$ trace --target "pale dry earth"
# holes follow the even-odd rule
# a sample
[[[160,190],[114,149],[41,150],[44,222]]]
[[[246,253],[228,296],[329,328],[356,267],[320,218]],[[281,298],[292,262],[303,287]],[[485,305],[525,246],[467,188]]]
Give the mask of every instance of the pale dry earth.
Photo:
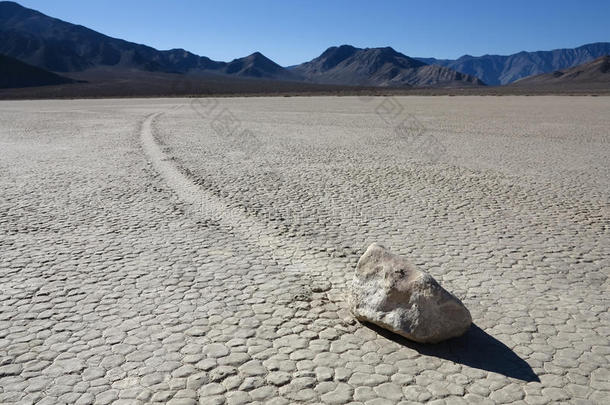
[[[610,98],[602,97],[295,97],[285,98],[159,99],[0,102],[0,403],[83,404],[168,403],[172,404],[319,403],[327,404],[462,403],[603,403],[610,394],[609,355]],[[464,301],[476,325],[463,337],[436,345],[419,345],[354,322],[345,309],[344,295],[359,255],[375,240],[406,256]]]

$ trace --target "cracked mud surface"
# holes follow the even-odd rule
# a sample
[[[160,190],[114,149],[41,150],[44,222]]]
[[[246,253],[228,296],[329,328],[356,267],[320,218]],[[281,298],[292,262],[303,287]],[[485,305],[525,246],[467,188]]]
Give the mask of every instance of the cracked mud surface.
[[[0,403],[83,404],[169,403],[173,404],[410,403],[602,403],[610,394],[609,337],[610,169],[610,99],[582,97],[453,97],[355,98],[221,98],[214,104],[182,99],[0,102],[0,280]],[[345,310],[343,297],[358,257],[373,240],[403,254],[464,301],[476,324],[464,337],[437,345],[419,345],[353,321]],[[396,138],[393,129],[398,122],[415,119],[418,133]],[[222,128],[215,112],[230,112],[233,130]],[[387,99],[400,104],[400,114],[385,116]],[[433,155],[413,139],[437,141]]]

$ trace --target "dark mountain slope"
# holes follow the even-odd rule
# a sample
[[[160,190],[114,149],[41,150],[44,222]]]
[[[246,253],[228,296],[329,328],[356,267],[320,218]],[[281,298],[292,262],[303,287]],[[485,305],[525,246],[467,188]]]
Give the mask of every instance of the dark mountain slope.
[[[0,54],[0,88],[13,88],[39,86],[54,85],[72,83],[74,80],[52,73],[37,67],[26,64],[16,59]]]
[[[134,67],[152,71],[169,69],[163,62],[163,56],[152,48],[109,37],[84,27],[68,23],[45,15],[34,10],[30,10],[12,2],[0,2],[0,52],[19,59],[27,63],[49,70],[60,72],[81,71],[91,67],[103,65],[112,66]]]
[[[299,80],[298,76],[281,66],[271,60],[258,52],[256,52],[248,56],[234,60],[225,65],[220,71],[226,74],[243,77],[268,78],[291,80]]]
[[[338,47],[332,47],[313,60],[291,68],[291,71],[308,81],[319,83],[378,86],[388,86],[407,87],[412,86],[483,85],[481,81],[474,77],[462,74],[445,67],[431,66],[400,53],[389,47],[360,49],[349,45],[343,45]]]
[[[604,56],[593,61],[567,69],[550,73],[528,77],[514,82],[512,86],[527,86],[531,87],[542,86],[583,86],[591,88],[601,86],[606,88],[610,87],[610,56]]]
[[[15,2],[0,2],[0,52],[30,64],[49,70],[59,72],[77,72],[92,68],[109,67],[120,69],[136,69],[155,72],[184,73],[191,71],[207,71],[215,73],[226,73],[246,77],[286,78],[291,75],[286,70],[258,53],[233,61],[231,67],[227,63],[214,61],[206,57],[202,57],[181,49],[160,51],[151,47],[110,37],[87,28],[47,16],[37,11],[25,8]],[[243,68],[235,69],[241,60],[244,64]]]
[[[465,55],[456,60],[425,58],[415,58],[425,63],[441,65],[479,78],[489,85],[496,85],[507,84],[528,76],[546,73],[568,68],[588,62],[600,57],[610,54],[610,42],[599,42],[585,45],[571,49],[558,49],[549,51],[523,52],[505,56],[499,55],[486,55],[478,57]]]

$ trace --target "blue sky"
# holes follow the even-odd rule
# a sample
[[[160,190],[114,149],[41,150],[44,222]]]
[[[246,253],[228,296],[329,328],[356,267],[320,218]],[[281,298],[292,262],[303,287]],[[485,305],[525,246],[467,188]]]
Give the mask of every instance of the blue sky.
[[[456,58],[464,54],[479,55],[489,53],[500,54],[578,46],[590,42],[610,41],[610,0],[558,0],[468,1],[422,0],[387,1],[333,0],[319,1],[289,0],[218,1],[192,0],[107,0],[103,1],[67,0],[17,0],[22,5],[70,22],[83,25],[111,36],[149,45],[159,49],[183,48],[198,54],[225,61],[259,51],[283,66],[311,60],[332,45],[349,44],[360,47],[390,46],[410,56]]]

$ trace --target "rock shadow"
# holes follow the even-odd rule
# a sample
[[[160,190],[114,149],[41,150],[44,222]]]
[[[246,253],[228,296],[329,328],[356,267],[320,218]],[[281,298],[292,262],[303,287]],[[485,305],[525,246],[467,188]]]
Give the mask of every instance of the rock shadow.
[[[471,367],[501,374],[513,378],[529,382],[540,382],[540,380],[528,363],[508,347],[490,335],[474,324],[463,336],[455,338],[436,344],[425,344],[414,342],[371,323],[364,322],[363,325],[383,336],[399,344],[417,351],[422,354],[441,358]]]

